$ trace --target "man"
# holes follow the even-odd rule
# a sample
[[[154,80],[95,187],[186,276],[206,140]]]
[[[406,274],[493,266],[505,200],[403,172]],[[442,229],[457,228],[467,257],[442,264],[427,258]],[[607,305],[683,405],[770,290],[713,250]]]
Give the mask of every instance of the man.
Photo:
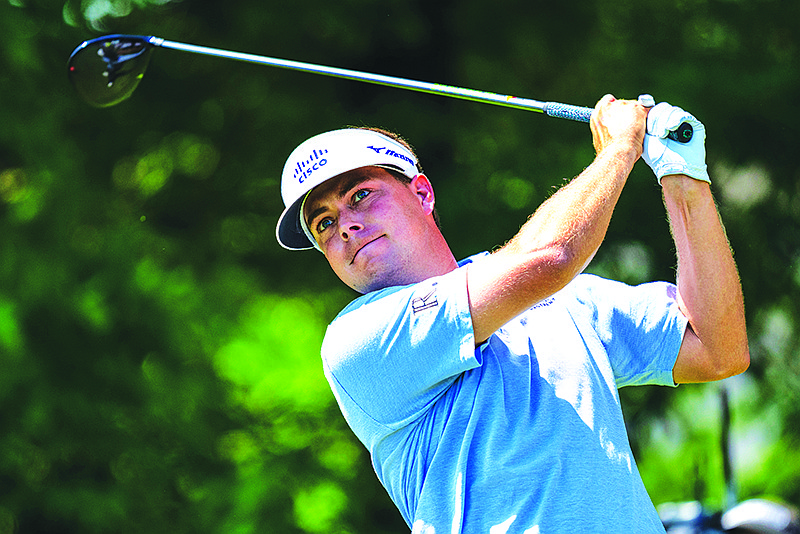
[[[347,422],[369,451],[376,473],[414,533],[441,533],[663,532],[659,518],[643,486],[628,443],[616,388],[636,384],[674,385],[720,379],[744,371],[749,362],[741,289],[733,258],[712,196],[706,170],[703,125],[683,110],[662,103],[650,109],[636,101],[621,101],[607,95],[597,103],[590,124],[597,156],[591,165],[537,209],[515,237],[496,251],[457,262],[437,226],[433,188],[407,145],[379,132],[357,129],[331,131],[304,142],[291,154],[283,173],[283,196],[287,207],[278,224],[278,239],[286,248],[319,248],[341,280],[364,295],[345,308],[328,328],[322,348],[323,368]],[[633,166],[643,153],[661,184],[678,255],[677,286],[662,281],[633,287],[581,273],[601,244],[616,203]],[[694,128],[694,138],[687,145],[666,139],[668,132],[687,120]]]

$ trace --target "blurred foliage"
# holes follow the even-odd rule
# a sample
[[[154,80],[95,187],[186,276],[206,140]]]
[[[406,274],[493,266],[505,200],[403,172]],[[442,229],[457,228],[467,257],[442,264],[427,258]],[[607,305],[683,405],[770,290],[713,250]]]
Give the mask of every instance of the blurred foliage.
[[[82,40],[106,33],[132,33],[567,103],[591,105],[605,92],[631,98],[645,91],[690,110],[706,124],[708,163],[744,284],[753,363],[748,374],[720,385],[624,389],[625,410],[642,474],[655,502],[697,499],[718,508],[724,499],[719,432],[719,387],[726,387],[732,395],[735,480],[741,497],[768,494],[800,505],[800,231],[798,92],[800,88],[800,4],[790,0],[592,0],[583,2],[319,1],[222,3],[206,0],[0,0],[0,427],[0,532],[226,532],[394,533],[408,531],[372,473],[366,453],[344,424],[322,375],[317,353],[326,324],[351,297],[316,252],[288,253],[274,242],[274,226],[281,211],[279,176],[286,154],[311,134],[349,124],[382,126],[401,132],[414,144],[437,189],[444,231],[458,257],[499,245],[513,234],[533,208],[592,160],[591,138],[585,126],[518,111],[164,50],[155,53],[146,77],[131,100],[109,109],[94,109],[79,101],[66,79],[66,57]],[[641,163],[622,196],[606,242],[589,270],[632,283],[674,277],[674,255],[657,184]]]

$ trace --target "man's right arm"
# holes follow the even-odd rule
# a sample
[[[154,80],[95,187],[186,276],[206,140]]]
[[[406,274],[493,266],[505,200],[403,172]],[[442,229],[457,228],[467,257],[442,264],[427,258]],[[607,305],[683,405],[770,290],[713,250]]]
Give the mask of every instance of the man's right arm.
[[[467,267],[467,286],[476,345],[484,341],[503,325],[536,303],[563,288],[586,267],[603,241],[614,209],[631,169],[641,154],[645,128],[646,109],[634,101],[616,101],[609,94],[598,103],[592,116],[591,127],[597,155],[592,164],[538,208],[513,239],[488,257]]]

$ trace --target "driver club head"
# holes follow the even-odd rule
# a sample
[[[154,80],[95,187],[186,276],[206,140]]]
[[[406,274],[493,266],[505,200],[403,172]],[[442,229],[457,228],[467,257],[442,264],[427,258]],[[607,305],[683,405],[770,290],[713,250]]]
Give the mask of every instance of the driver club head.
[[[141,80],[148,65],[153,46],[145,37],[124,35],[109,35],[83,42],[73,51],[68,60],[68,71],[69,79],[83,99],[94,107],[106,107],[114,105],[128,98],[136,88]]]

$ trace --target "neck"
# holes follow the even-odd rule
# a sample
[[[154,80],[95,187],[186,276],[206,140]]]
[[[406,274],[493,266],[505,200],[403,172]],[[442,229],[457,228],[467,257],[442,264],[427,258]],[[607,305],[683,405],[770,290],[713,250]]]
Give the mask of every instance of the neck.
[[[456,269],[459,265],[440,231],[436,227],[436,231],[429,233],[427,238],[415,250],[414,254],[403,259],[402,264],[395,264],[393,271],[385,272],[373,279],[368,286],[361,288],[352,288],[363,294],[389,287],[402,286],[418,283],[433,277],[446,274]]]

